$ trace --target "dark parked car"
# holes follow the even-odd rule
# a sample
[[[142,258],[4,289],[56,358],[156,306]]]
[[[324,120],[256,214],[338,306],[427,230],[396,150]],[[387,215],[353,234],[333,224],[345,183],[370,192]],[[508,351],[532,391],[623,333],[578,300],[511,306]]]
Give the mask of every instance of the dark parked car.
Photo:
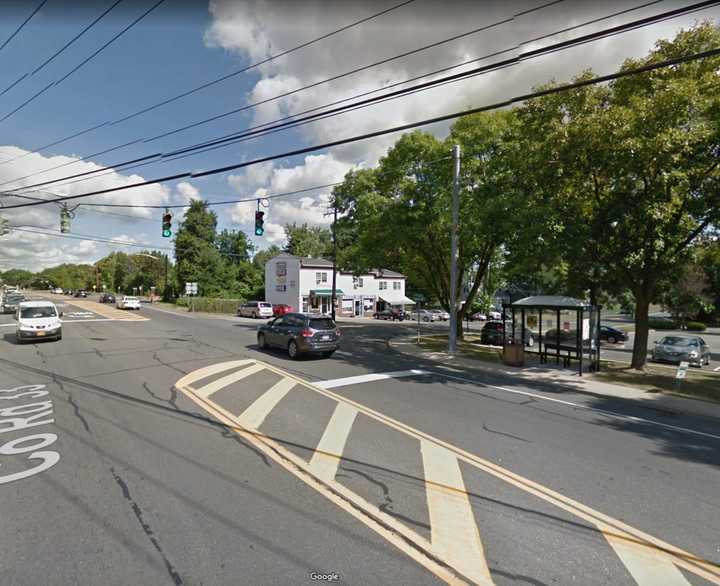
[[[305,353],[314,353],[329,357],[339,348],[340,330],[330,317],[311,315],[300,313],[291,313],[274,319],[258,327],[257,339],[259,348],[275,347],[287,350],[289,357],[295,359]]]
[[[605,340],[610,343],[614,343],[628,340],[628,336],[626,332],[622,330],[608,326],[600,326],[600,339]]]
[[[99,302],[102,303],[116,303],[116,299],[115,296],[109,293],[103,293],[100,297]]]
[[[81,298],[86,298],[87,296],[87,292],[84,290],[79,290],[75,292],[74,297],[78,298],[83,297]]]
[[[499,346],[503,346],[503,322],[499,321],[488,321],[483,327],[481,331],[481,343]],[[525,327],[524,338],[525,345],[532,348],[538,340],[538,336],[536,332]],[[510,331],[508,331],[508,339],[512,338]]]
[[[381,311],[373,313],[373,318],[383,320],[402,321],[406,318],[404,310],[392,309],[386,309]]]
[[[289,305],[285,304],[273,304],[272,307],[274,317],[278,317],[283,316],[289,313],[293,312],[293,307]]]

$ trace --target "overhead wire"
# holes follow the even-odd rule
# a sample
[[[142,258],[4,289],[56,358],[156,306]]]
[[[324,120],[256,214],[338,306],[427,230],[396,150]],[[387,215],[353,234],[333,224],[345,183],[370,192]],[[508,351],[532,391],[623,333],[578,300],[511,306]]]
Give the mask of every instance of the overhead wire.
[[[248,167],[271,161],[365,140],[450,120],[469,115],[509,107],[517,103],[545,96],[594,85],[677,65],[720,55],[720,47],[636,67],[596,77],[558,85],[532,92],[515,96],[505,100],[410,123],[387,128],[346,138],[271,155],[200,172],[185,172],[126,185],[58,198],[56,202],[76,200],[96,195],[108,194],[173,180],[189,178],[200,178]],[[49,202],[29,202],[7,206],[3,209],[10,209],[42,205]]]
[[[0,165],[11,162],[32,154],[38,153],[46,149],[106,126],[119,124],[193,94],[282,57],[321,41],[410,4],[416,0],[405,0],[400,3],[317,37],[286,50],[268,57],[262,60],[195,87],[157,103],[122,117],[116,120],[94,125],[86,129],[74,133],[11,159],[0,162]]]
[[[0,93],[0,97],[19,84],[23,80],[36,74],[66,50],[92,28],[119,4],[124,0],[115,0],[115,2],[108,7],[104,11],[59,49],[39,65],[33,70],[24,74]]]
[[[0,123],[9,118],[32,102],[51,88],[59,85],[74,73],[80,69],[128,31],[136,25],[158,7],[166,1],[164,0],[158,0],[153,5],[111,38],[99,48],[59,79],[49,84],[0,119]],[[5,161],[0,164],[4,164],[11,161]]]
[[[45,4],[46,4],[47,0],[41,0],[40,4],[34,9],[31,13],[14,31],[0,46],[0,51],[2,51],[14,38],[25,26]]]
[[[247,140],[256,136],[270,134],[287,128],[300,126],[312,121],[329,117],[414,93],[430,88],[452,83],[515,65],[521,62],[610,36],[622,33],[705,8],[710,4],[719,4],[719,0],[709,0],[682,8],[661,13],[620,25],[515,55],[513,58],[483,66],[364,100],[298,119],[302,114],[327,107],[326,105],[314,108],[242,131],[165,153],[157,153],[117,163],[97,169],[12,189],[7,189],[6,192],[22,191],[32,193],[32,188],[52,184],[59,186],[71,184],[96,177],[107,175],[132,168],[137,168],[157,162],[161,159],[170,161],[205,152],[227,145]],[[524,45],[601,21],[621,14],[657,3],[657,0],[632,9],[628,9],[613,14],[525,41]],[[417,79],[516,50],[517,46],[514,46],[407,80],[389,86],[401,85]],[[292,119],[273,127],[268,125],[285,120]],[[368,91],[363,94],[373,93],[389,87]],[[28,176],[4,182],[0,185],[26,178]],[[66,181],[81,177],[88,178],[77,181]],[[352,99],[352,97],[333,102],[337,103]]]

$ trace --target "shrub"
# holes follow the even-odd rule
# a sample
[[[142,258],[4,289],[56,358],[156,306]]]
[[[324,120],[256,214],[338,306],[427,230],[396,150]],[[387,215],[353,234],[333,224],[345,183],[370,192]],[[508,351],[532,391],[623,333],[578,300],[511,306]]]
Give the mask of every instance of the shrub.
[[[222,313],[235,314],[239,305],[246,301],[242,299],[209,298],[207,297],[181,297],[176,300],[176,306],[187,307],[192,311],[215,313]]]
[[[648,324],[650,329],[661,330],[669,330],[678,329],[678,324],[676,320],[670,319],[666,319],[650,318]]]
[[[696,331],[701,332],[706,330],[706,326],[704,323],[696,321],[691,321],[687,323],[686,327],[688,331]]]

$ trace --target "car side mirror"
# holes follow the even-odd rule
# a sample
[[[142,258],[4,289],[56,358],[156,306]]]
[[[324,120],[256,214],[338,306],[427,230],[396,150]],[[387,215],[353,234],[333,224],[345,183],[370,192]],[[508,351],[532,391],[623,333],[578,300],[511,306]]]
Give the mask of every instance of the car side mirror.
[[[61,312],[63,311],[59,312],[59,317],[63,317],[63,312]]]

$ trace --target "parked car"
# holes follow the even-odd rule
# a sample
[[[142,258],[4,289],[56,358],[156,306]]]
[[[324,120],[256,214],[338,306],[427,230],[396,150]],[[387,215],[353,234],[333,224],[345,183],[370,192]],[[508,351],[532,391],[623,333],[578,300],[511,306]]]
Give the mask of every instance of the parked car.
[[[116,301],[116,309],[123,309],[140,310],[141,306],[139,298],[132,296],[124,296]]]
[[[60,319],[63,313],[58,311],[55,304],[49,301],[24,301],[19,304],[15,318],[17,319],[16,332],[16,339],[19,344],[31,339],[39,339],[37,338],[62,340],[62,323]]]
[[[559,345],[560,351],[567,350],[576,349],[578,333],[576,329],[566,330],[560,330],[559,333],[555,329],[551,329],[543,333],[543,343],[546,350],[555,350]],[[595,347],[595,340],[585,339],[582,343],[584,351]]]
[[[274,319],[258,327],[257,340],[259,348],[275,347],[287,350],[289,357],[296,360],[300,355],[308,353],[321,354],[326,357],[330,357],[339,347],[341,332],[333,320],[329,317],[298,313],[290,313]]]
[[[53,293],[56,294],[63,294],[63,289],[61,288],[55,288],[54,290],[53,288]]]
[[[287,314],[293,312],[293,307],[289,305],[285,304],[273,304],[272,307],[274,317],[279,317]]]
[[[402,321],[406,318],[406,314],[403,310],[397,309],[386,309],[374,313],[373,316],[374,319],[397,321]]]
[[[437,320],[437,316],[429,311],[420,309],[422,310],[415,310],[409,313],[407,317],[408,319],[418,321],[418,320],[426,322],[433,322]]]
[[[503,346],[503,322],[494,320],[486,322],[481,331],[481,343],[499,346]],[[524,335],[524,344],[528,347],[533,347],[538,340],[538,333],[528,328],[525,328]],[[510,330],[506,333],[509,340],[512,336]]]
[[[87,292],[84,290],[79,290],[74,293],[74,297],[77,298],[86,298],[87,296]]]
[[[498,311],[494,310],[490,310],[487,315],[489,320],[502,320],[502,313]]]
[[[73,295],[74,291],[71,289],[66,289],[64,292],[65,295]]]
[[[2,309],[3,313],[9,314],[13,314],[16,312],[19,305],[21,303],[28,300],[25,295],[15,292],[11,292],[4,295],[2,301]]]
[[[428,310],[435,315],[437,320],[440,321],[448,321],[450,318],[450,314],[447,312],[441,309],[430,309],[432,310]]]
[[[487,321],[487,314],[486,314],[482,312],[477,312],[475,313],[470,315],[470,321]]]
[[[237,315],[242,317],[263,318],[268,318],[273,317],[273,308],[270,303],[258,301],[250,301],[239,306],[237,311]]]
[[[100,297],[99,302],[102,303],[116,303],[116,298],[113,294],[109,293],[103,293]]]
[[[711,351],[704,339],[698,336],[674,336],[666,336],[656,342],[652,351],[652,359],[655,361],[678,363],[685,361],[692,365],[700,367],[710,364]]]
[[[603,326],[601,325],[599,334],[601,340],[606,340],[607,342],[612,344],[623,341],[623,342],[628,340],[628,334],[623,330],[622,330],[608,326]]]

